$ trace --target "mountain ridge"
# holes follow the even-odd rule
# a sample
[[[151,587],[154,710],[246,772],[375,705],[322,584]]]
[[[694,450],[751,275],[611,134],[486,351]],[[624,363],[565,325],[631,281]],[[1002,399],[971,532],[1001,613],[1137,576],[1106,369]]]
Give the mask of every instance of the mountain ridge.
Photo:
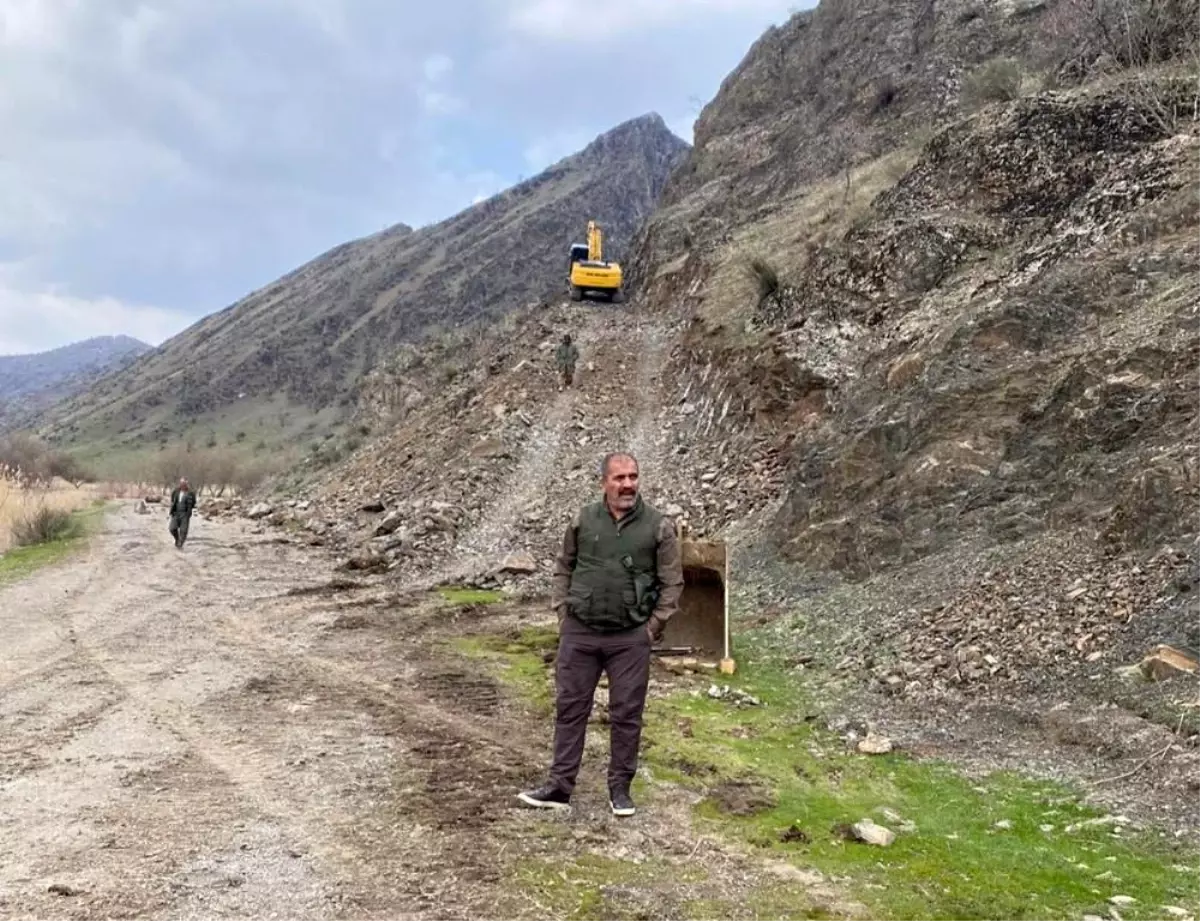
[[[564,289],[568,246],[582,236],[587,220],[594,218],[605,228],[609,251],[619,256],[652,209],[669,173],[689,146],[670,131],[661,116],[651,113],[624,121],[537,175],[441,221],[416,229],[402,223],[334,247],[191,326],[139,362],[45,413],[38,426],[47,439],[67,447],[100,446],[133,452],[181,438],[241,439],[262,445],[314,443],[348,420],[358,379],[402,344],[442,333],[443,329],[492,317]]]
[[[94,337],[35,353],[0,355],[0,428],[10,428],[29,423],[39,412],[59,400],[81,391],[104,375],[122,367],[154,348],[148,344],[126,334]]]

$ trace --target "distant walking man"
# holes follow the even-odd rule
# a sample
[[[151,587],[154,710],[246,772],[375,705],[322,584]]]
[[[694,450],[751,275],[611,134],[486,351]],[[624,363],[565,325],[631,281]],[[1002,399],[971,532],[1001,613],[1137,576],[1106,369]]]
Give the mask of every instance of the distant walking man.
[[[173,537],[177,548],[182,548],[187,537],[190,519],[196,503],[195,493],[191,490],[187,478],[181,478],[177,487],[172,491],[169,512],[170,519],[169,530]]]
[[[582,508],[566,531],[555,571],[552,602],[561,626],[556,667],[557,705],[553,762],[547,785],[518,795],[526,805],[545,808],[568,807],[584,750],[586,728],[602,671],[609,679],[610,760],[608,778],[610,808],[618,817],[635,814],[629,790],[636,771],[652,644],[658,639],[667,620],[676,612],[683,585],[680,549],[672,522],[640,497],[638,462],[629,453],[608,454],[601,463],[602,499]]]
[[[562,341],[556,351],[556,364],[561,375],[561,379],[559,387],[560,391],[567,387],[572,386],[575,369],[579,356],[579,352],[569,334],[564,334]]]

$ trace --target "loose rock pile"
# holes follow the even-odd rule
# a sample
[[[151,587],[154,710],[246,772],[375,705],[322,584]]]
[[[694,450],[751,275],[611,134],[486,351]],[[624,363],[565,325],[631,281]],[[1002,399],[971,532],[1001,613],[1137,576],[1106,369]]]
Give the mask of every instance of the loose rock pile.
[[[1156,613],[1193,589],[1193,557],[1181,549],[1165,548],[1139,564],[1120,558],[1107,558],[1089,552],[1028,558],[1009,568],[994,570],[944,603],[903,612],[898,620],[905,625],[898,643],[899,661],[872,668],[873,687],[882,692],[911,696],[981,685],[994,689],[1008,683],[1028,684],[1031,679],[1049,680],[1075,671],[1082,666],[1118,668],[1141,658],[1144,647],[1155,634]],[[1137,630],[1139,620],[1147,622],[1148,630]]]

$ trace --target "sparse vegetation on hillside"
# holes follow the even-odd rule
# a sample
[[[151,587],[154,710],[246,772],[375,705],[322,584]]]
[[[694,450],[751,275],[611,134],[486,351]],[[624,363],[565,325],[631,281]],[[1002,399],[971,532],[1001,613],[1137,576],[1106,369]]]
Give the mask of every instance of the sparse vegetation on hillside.
[[[768,261],[760,257],[750,257],[745,264],[747,274],[755,284],[759,305],[778,294],[781,284],[777,269]]]
[[[1020,98],[1024,73],[1019,62],[1010,58],[996,58],[982,65],[970,74],[964,83],[963,92],[964,101],[972,107],[994,102],[1007,102]]]
[[[1053,70],[1078,80],[1088,77],[1099,64],[1128,68],[1144,68],[1198,53],[1196,42],[1200,37],[1200,4],[1195,0],[1056,0],[1042,19],[1040,31],[1048,43],[1049,58],[1047,62]]]

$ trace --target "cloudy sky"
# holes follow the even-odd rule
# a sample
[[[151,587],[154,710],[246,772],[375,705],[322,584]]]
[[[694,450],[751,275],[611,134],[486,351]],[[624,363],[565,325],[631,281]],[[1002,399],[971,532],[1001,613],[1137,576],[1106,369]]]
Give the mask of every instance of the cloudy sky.
[[[93,335],[128,332],[155,344],[340,242],[401,222],[417,226],[438,220],[545,167],[626,118],[656,110],[689,142],[693,118],[763,30],[812,2],[787,0],[395,0],[0,0],[0,355],[41,350]]]

